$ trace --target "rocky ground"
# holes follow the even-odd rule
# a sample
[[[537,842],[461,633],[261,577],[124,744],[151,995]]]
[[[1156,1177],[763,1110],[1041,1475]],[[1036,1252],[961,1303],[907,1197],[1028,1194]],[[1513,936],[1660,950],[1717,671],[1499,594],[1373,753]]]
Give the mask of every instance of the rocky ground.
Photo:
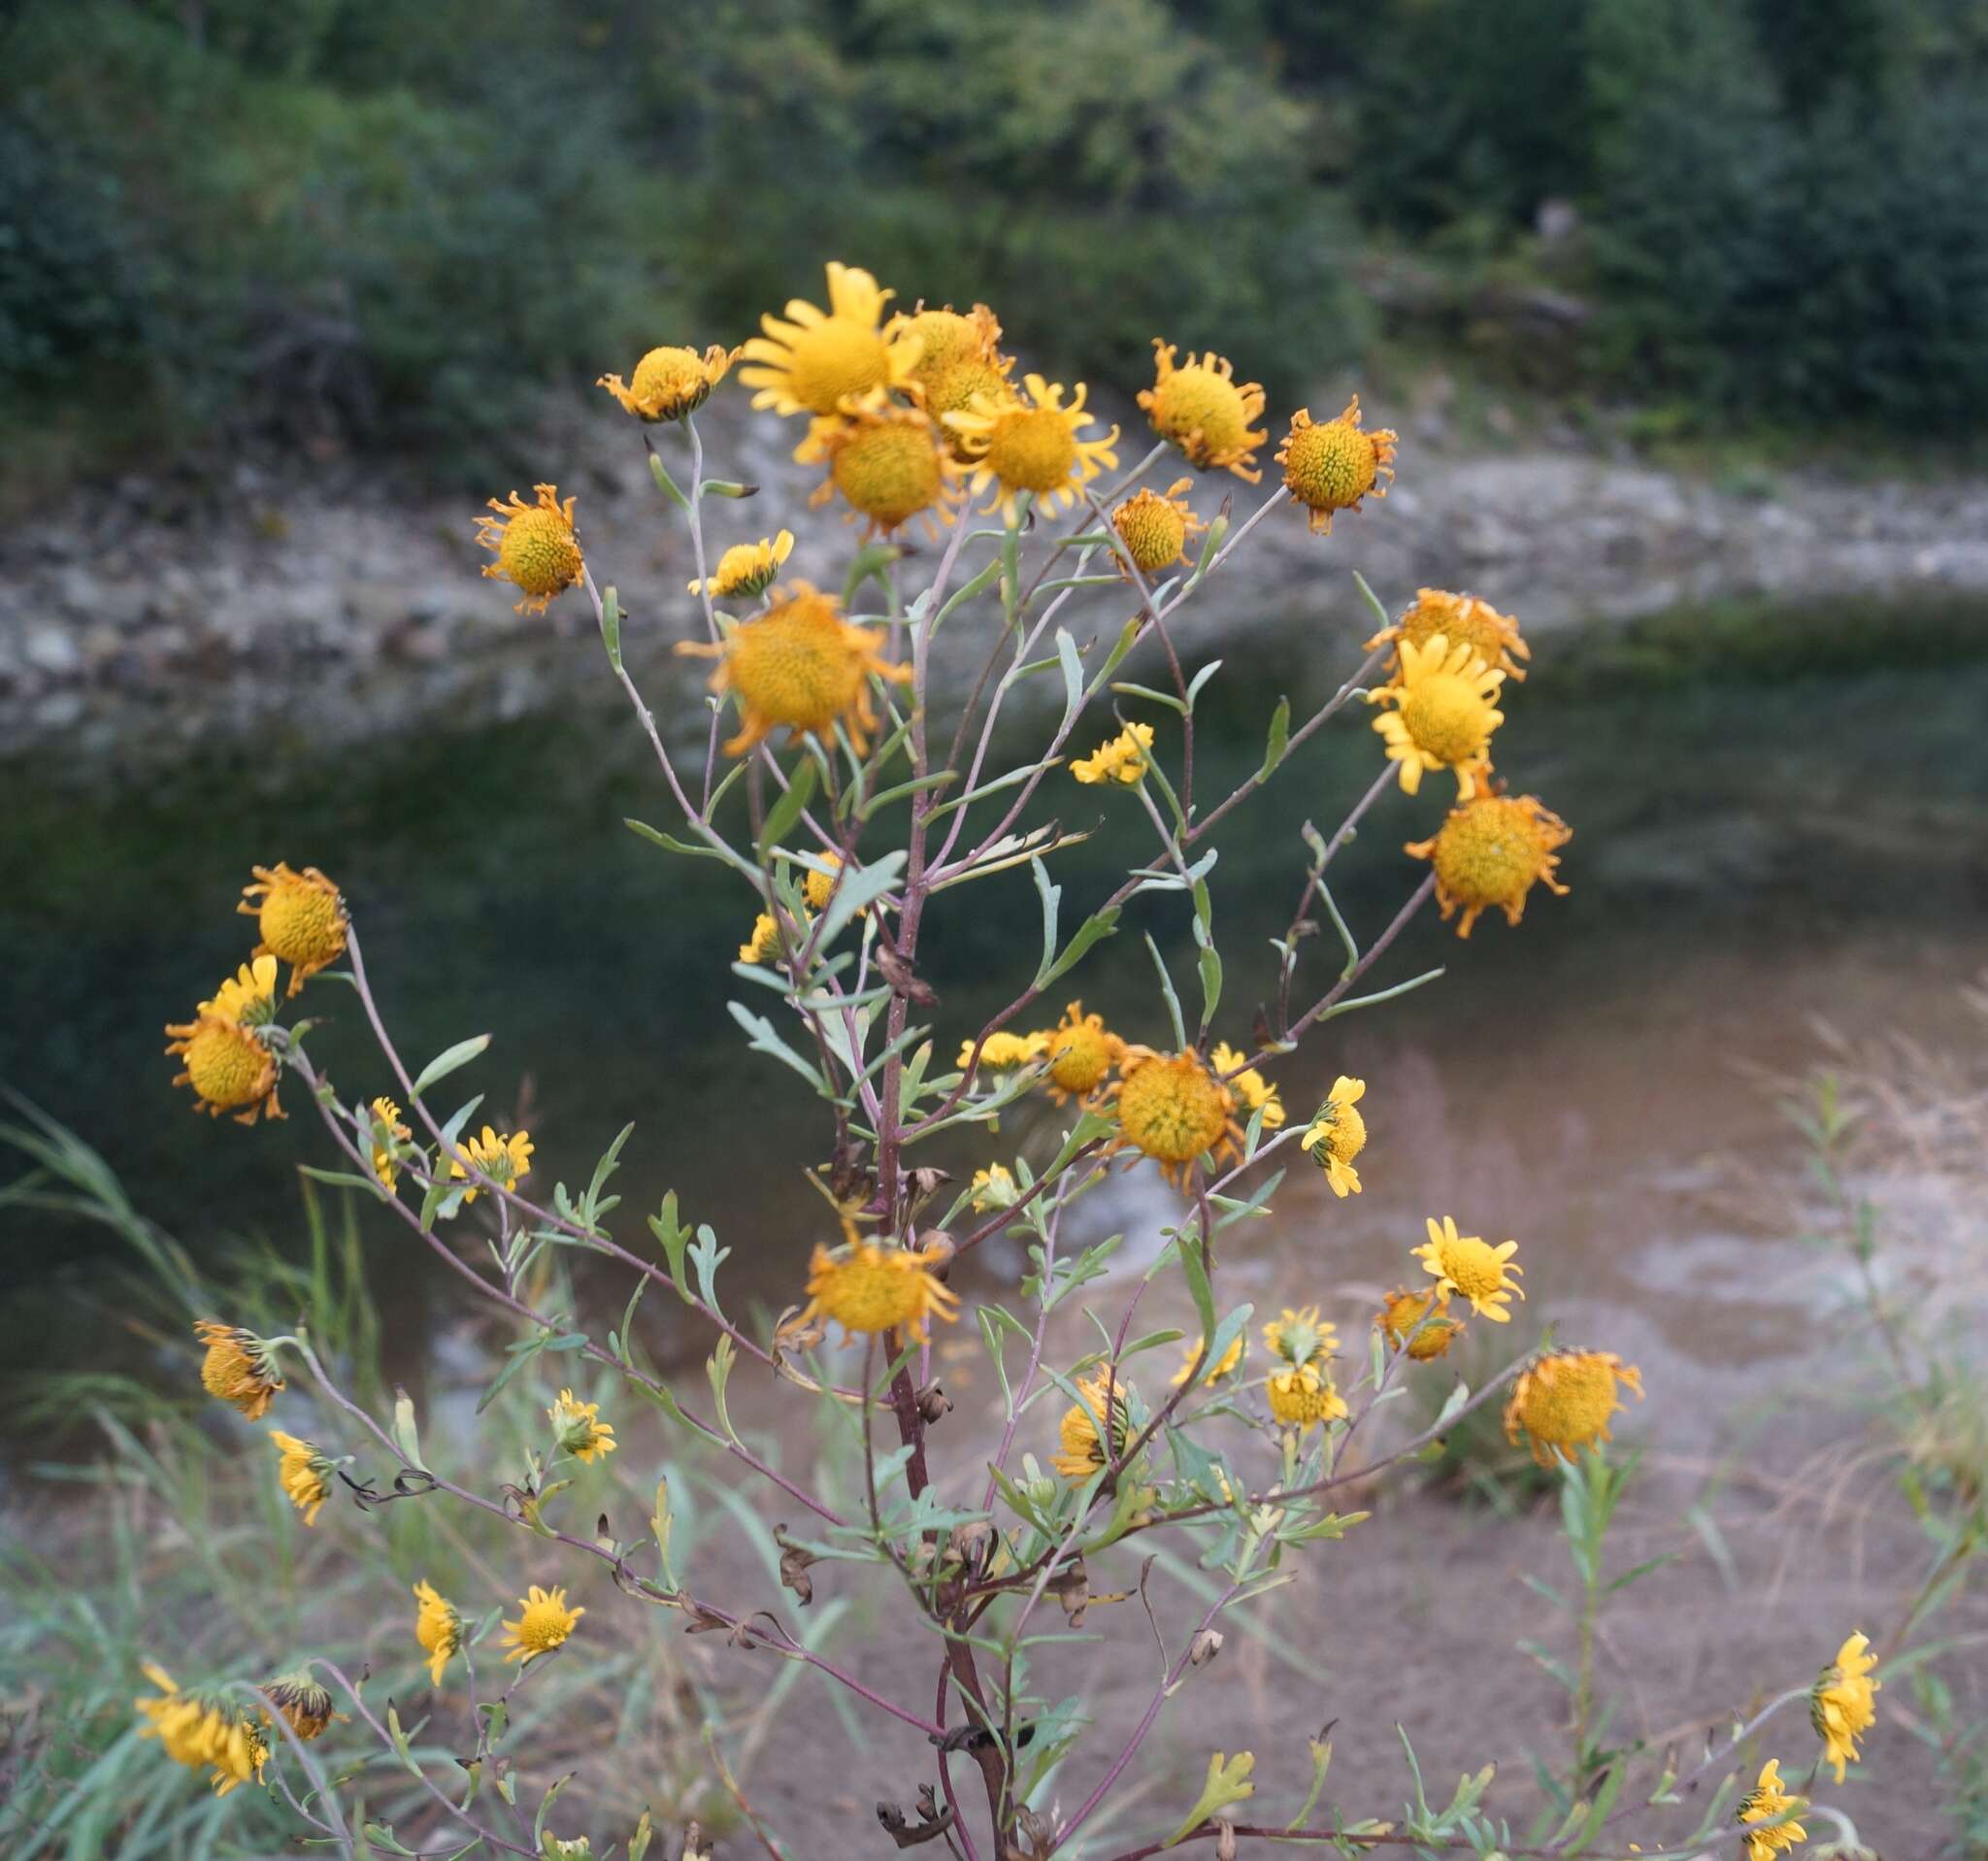
[[[515,615],[504,589],[480,579],[472,497],[418,496],[336,461],[326,466],[242,463],[221,482],[130,476],[16,527],[0,544],[0,759],[58,752],[63,774],[173,762],[198,745],[320,748],[353,744],[439,719],[479,722],[525,714],[597,680],[598,664],[569,644],[591,630],[581,600],[570,595],[546,619]],[[1988,482],[1853,484],[1810,475],[1752,480],[1743,490],[1595,451],[1563,428],[1515,449],[1470,449],[1436,412],[1405,417],[1400,479],[1392,494],[1317,539],[1285,515],[1266,524],[1233,593],[1214,587],[1182,636],[1197,645],[1296,618],[1351,616],[1344,571],[1357,569],[1392,603],[1423,583],[1468,587],[1519,614],[1533,633],[1728,596],[1807,597],[1867,591],[1885,600],[1988,590]],[[657,651],[688,621],[689,547],[648,481],[635,428],[591,406],[552,419],[543,442],[544,471],[579,496],[582,539],[604,581],[618,582],[631,613],[631,652]],[[788,524],[802,540],[795,566],[833,583],[853,543],[834,513],[806,510],[812,473],[791,464],[794,425],[748,415],[736,395],[709,410],[704,425],[715,471],[756,481],[764,490],[754,503],[711,507],[718,545]],[[1261,494],[1225,478],[1199,487],[1204,510],[1232,489],[1242,511]],[[690,722],[697,686],[685,684],[681,716]]]

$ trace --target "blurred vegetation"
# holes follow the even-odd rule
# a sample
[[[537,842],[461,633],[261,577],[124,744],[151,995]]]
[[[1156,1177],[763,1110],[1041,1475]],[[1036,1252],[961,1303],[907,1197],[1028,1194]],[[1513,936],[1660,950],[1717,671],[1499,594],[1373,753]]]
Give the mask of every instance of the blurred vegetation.
[[[0,48],[0,423],[17,469],[60,470],[251,437],[408,449],[445,473],[484,472],[548,382],[580,385],[657,340],[736,341],[839,254],[926,296],[1029,306],[1031,360],[1136,381],[1155,328],[1188,346],[1216,342],[1290,399],[1390,341],[1436,342],[1539,385],[1670,404],[1683,430],[1753,420],[1965,434],[1988,410],[1988,0],[1524,0],[1497,9],[1459,0],[752,0],[703,10],[607,0],[552,8],[496,0],[18,0]]]

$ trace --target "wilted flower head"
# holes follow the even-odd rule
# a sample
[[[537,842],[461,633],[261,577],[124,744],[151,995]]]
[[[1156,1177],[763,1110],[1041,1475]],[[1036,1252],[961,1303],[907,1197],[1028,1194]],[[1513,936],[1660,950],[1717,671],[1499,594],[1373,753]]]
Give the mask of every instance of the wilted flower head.
[[[1468,938],[1478,915],[1492,909],[1502,910],[1510,925],[1518,924],[1533,884],[1543,883],[1552,893],[1564,895],[1568,888],[1554,877],[1560,862],[1556,850],[1573,837],[1566,824],[1535,797],[1482,794],[1453,809],[1433,838],[1405,847],[1410,855],[1431,860],[1436,879],[1436,896],[1445,921],[1461,908],[1458,936]]]
[[[507,580],[521,590],[516,612],[544,613],[552,598],[580,580],[584,565],[574,528],[575,497],[560,501],[554,483],[535,484],[535,503],[527,506],[514,489],[507,502],[491,498],[487,506],[494,515],[477,518],[479,545],[495,552],[497,560],[482,567],[484,578]]]
[[[1176,366],[1176,347],[1155,338],[1156,380],[1153,387],[1140,391],[1137,402],[1147,414],[1154,432],[1175,445],[1191,463],[1204,469],[1228,469],[1251,484],[1261,480],[1253,449],[1268,438],[1267,429],[1250,430],[1250,422],[1262,415],[1266,402],[1259,383],[1235,384],[1232,363],[1211,351]]]
[[[702,405],[741,352],[712,345],[701,354],[692,348],[664,346],[648,349],[637,363],[632,382],[624,384],[620,375],[605,375],[595,383],[610,392],[624,410],[648,422],[680,420]]]
[[[1298,410],[1276,458],[1283,467],[1286,489],[1309,510],[1309,525],[1313,532],[1329,532],[1335,513],[1358,508],[1364,496],[1385,497],[1386,487],[1377,481],[1394,478],[1392,462],[1397,436],[1391,429],[1363,430],[1357,394],[1338,418],[1322,423],[1313,422],[1306,409]]]
[[[1504,1419],[1507,1438],[1516,1445],[1522,1430],[1529,1439],[1534,1456],[1542,1465],[1551,1465],[1556,1452],[1571,1456],[1580,1447],[1610,1440],[1609,1418],[1623,1406],[1617,1392],[1619,1383],[1642,1397],[1640,1372],[1612,1353],[1565,1349],[1541,1355],[1521,1374],[1507,1404]]]
[[[201,1319],[194,1324],[195,1334],[206,1348],[201,1370],[201,1381],[209,1394],[235,1407],[247,1419],[257,1420],[267,1412],[274,1395],[287,1386],[277,1372],[271,1347],[253,1333],[211,1319]]]

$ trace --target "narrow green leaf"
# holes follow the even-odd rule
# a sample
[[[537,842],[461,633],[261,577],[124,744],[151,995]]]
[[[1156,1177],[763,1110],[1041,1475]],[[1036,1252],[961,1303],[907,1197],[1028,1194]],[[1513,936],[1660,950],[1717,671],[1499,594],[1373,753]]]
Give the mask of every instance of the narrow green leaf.
[[[1271,722],[1265,759],[1255,778],[1259,784],[1266,781],[1285,757],[1288,748],[1290,714],[1290,705],[1287,695],[1279,698]]]
[[[482,1034],[454,1044],[429,1062],[417,1076],[412,1088],[412,1098],[418,1099],[434,1084],[480,1056],[491,1045],[492,1035]]]
[[[813,795],[817,779],[816,765],[811,760],[804,759],[796,764],[787,786],[767,814],[756,847],[757,859],[761,867],[768,866],[772,849],[791,831]]]

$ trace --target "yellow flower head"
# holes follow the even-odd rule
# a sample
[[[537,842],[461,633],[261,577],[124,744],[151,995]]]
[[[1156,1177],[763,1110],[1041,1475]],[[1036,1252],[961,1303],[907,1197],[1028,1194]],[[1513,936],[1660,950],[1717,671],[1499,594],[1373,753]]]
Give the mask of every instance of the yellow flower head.
[[[1021,494],[1032,493],[1038,507],[1054,512],[1077,504],[1080,488],[1107,467],[1116,469],[1116,425],[1102,441],[1077,437],[1094,417],[1083,411],[1087,388],[1078,383],[1067,408],[1063,406],[1064,388],[1031,373],[1024,378],[1025,395],[1002,397],[978,393],[966,411],[945,413],[944,421],[960,437],[962,454],[973,464],[973,494],[994,487],[985,511],[1001,510],[1012,523]]]
[[[1874,1694],[1882,1684],[1870,1678],[1877,1665],[1875,1657],[1870,1654],[1868,1637],[1856,1632],[1841,1645],[1833,1663],[1822,1670],[1810,1694],[1810,1721],[1824,1745],[1823,1762],[1832,1766],[1837,1783],[1843,1783],[1847,1764],[1859,1760],[1857,1740],[1875,1723]]]
[[[1368,1129],[1356,1107],[1366,1089],[1364,1081],[1340,1075],[1300,1140],[1300,1147],[1326,1175],[1330,1188],[1338,1198],[1359,1193],[1362,1185],[1352,1160],[1365,1148]]]
[[[921,352],[918,337],[907,331],[879,332],[883,307],[890,296],[868,272],[831,261],[827,267],[829,312],[799,299],[788,302],[784,320],[768,314],[761,318],[764,335],[750,339],[740,351],[749,365],[740,369],[741,382],[757,389],[752,404],[755,409],[771,408],[783,416],[797,414],[831,415],[873,389],[904,386]]]
[[[1240,1331],[1218,1359],[1205,1366],[1199,1379],[1203,1386],[1214,1386],[1237,1371],[1243,1359],[1246,1347],[1246,1334]],[[1193,1373],[1194,1364],[1203,1345],[1189,1340],[1182,1345],[1182,1362],[1169,1381],[1176,1386],[1185,1383]]]
[[[1285,1121],[1286,1113],[1276,1085],[1266,1080],[1256,1068],[1243,1066],[1247,1056],[1224,1043],[1215,1046],[1211,1058],[1212,1068],[1233,1094],[1242,1100],[1244,1112],[1252,1116],[1260,1109],[1263,1113],[1263,1129],[1270,1130],[1280,1128]]]
[[[1464,1325],[1447,1315],[1448,1294],[1439,1286],[1412,1291],[1399,1285],[1383,1295],[1382,1309],[1374,1321],[1392,1349],[1407,1348],[1411,1361],[1424,1362],[1442,1356],[1463,1334]]]
[[[315,1525],[315,1517],[328,1497],[331,1463],[314,1444],[271,1428],[270,1437],[280,1452],[279,1477],[282,1490],[309,1526]]]
[[[493,1182],[505,1188],[514,1188],[527,1175],[535,1147],[528,1133],[522,1130],[500,1137],[487,1123],[479,1135],[462,1140],[459,1147],[475,1167]],[[468,1180],[469,1173],[460,1161],[451,1160],[450,1180]],[[464,1207],[473,1202],[481,1189],[474,1185],[463,1193]]]
[[[547,1410],[559,1450],[571,1453],[583,1462],[590,1462],[613,1451],[617,1446],[613,1425],[598,1418],[599,1403],[580,1402],[571,1389],[562,1389],[556,1401]]]
[[[1011,1172],[1004,1165],[997,1163],[976,1171],[970,1182],[971,1207],[977,1212],[984,1213],[1011,1208],[1018,1201],[1020,1194],[1019,1186]]]
[[[1188,539],[1207,528],[1188,506],[1183,495],[1192,481],[1182,478],[1162,494],[1145,487],[1117,505],[1111,515],[1111,523],[1127,554],[1141,575],[1150,579],[1181,562]]]
[[[1126,1044],[1107,1027],[1098,1013],[1084,1014],[1079,1000],[1068,1004],[1063,1018],[1054,1028],[1030,1036],[1036,1051],[1048,1056],[1047,1080],[1056,1102],[1086,1099],[1102,1085],[1110,1070],[1124,1058]]]
[[[345,953],[349,917],[337,885],[315,866],[298,873],[280,861],[275,868],[252,867],[253,882],[246,887],[237,913],[256,917],[260,938],[253,956],[272,955],[292,966],[287,995],[294,997],[307,980]]]
[[[709,589],[714,601],[756,597],[771,586],[791,552],[794,540],[791,533],[783,528],[774,539],[762,539],[754,544],[733,545],[724,551],[709,579]],[[702,593],[707,583],[701,580],[693,580],[687,583],[688,593]]]
[[[1154,735],[1153,725],[1136,721],[1100,747],[1090,756],[1072,762],[1072,773],[1078,782],[1088,784],[1114,781],[1128,786],[1137,782],[1145,775]]]
[[[1166,1054],[1129,1047],[1116,1096],[1120,1142],[1158,1161],[1169,1180],[1182,1184],[1192,1164],[1208,1150],[1234,1147],[1242,1134],[1234,1121],[1235,1096],[1216,1080],[1196,1051]]]
[[[1478,659],[1518,682],[1527,676],[1517,661],[1531,656],[1517,622],[1475,596],[1424,587],[1418,591],[1417,600],[1396,623],[1366,641],[1364,649],[1371,651],[1386,644],[1408,642],[1424,647],[1435,635],[1443,635],[1452,645],[1467,644]],[[1394,675],[1400,676],[1398,655]]]
[[[1785,1820],[1773,1827],[1761,1828],[1756,1825],[1781,1817],[1798,1815],[1808,1807],[1807,1799],[1787,1793],[1778,1773],[1778,1760],[1770,1760],[1762,1767],[1755,1789],[1742,1798],[1736,1815],[1745,1834],[1745,1861],[1767,1861],[1806,1841],[1806,1831],[1799,1821]]]
[[[817,848],[810,855],[826,870],[816,870],[812,866],[804,869],[803,885],[804,900],[809,910],[818,912],[825,910],[831,901],[844,861],[839,853]]]
[[[1049,1035],[1040,1032],[1023,1035],[997,1029],[980,1045],[978,1068],[999,1071],[1011,1070],[1041,1056]],[[973,1059],[976,1043],[971,1036],[962,1043],[956,1064],[964,1069]]]
[[[750,937],[738,947],[738,960],[743,963],[762,966],[768,964],[779,952],[779,925],[773,914],[761,912],[756,917]]]
[[[1611,1439],[1609,1420],[1622,1406],[1617,1390],[1619,1383],[1642,1397],[1640,1371],[1612,1353],[1569,1350],[1545,1353],[1520,1375],[1505,1409],[1504,1423],[1508,1439],[1516,1445],[1522,1429],[1529,1439],[1535,1459],[1549,1467],[1556,1451],[1572,1457],[1578,1448]]]
[[[1427,1243],[1411,1251],[1437,1280],[1440,1291],[1460,1293],[1477,1313],[1498,1322],[1508,1322],[1511,1315],[1508,1308],[1511,1295],[1525,1296],[1509,1278],[1523,1270],[1508,1263],[1518,1248],[1516,1242],[1508,1240],[1495,1248],[1480,1238],[1460,1236],[1454,1218],[1446,1215],[1439,1223],[1434,1217],[1426,1219]]]
[[[458,1611],[424,1579],[414,1586],[418,1608],[414,1633],[419,1645],[429,1657],[431,1683],[439,1686],[447,1661],[463,1645],[463,1622]]]
[[[1279,1318],[1267,1323],[1264,1328],[1265,1344],[1275,1355],[1293,1368],[1303,1368],[1309,1365],[1321,1366],[1338,1352],[1339,1343],[1336,1325],[1320,1318],[1318,1306],[1310,1305],[1301,1309],[1284,1309]]]
[[[516,612],[544,613],[552,598],[580,580],[584,561],[575,534],[573,515],[576,499],[568,496],[562,506],[553,483],[535,484],[535,504],[527,506],[514,489],[507,502],[490,499],[487,508],[496,515],[478,517],[478,545],[495,551],[497,559],[482,568],[484,578],[508,580],[522,591]]]
[[[1408,854],[1433,861],[1438,902],[1445,921],[1461,908],[1458,936],[1468,938],[1478,915],[1493,908],[1502,910],[1510,925],[1519,923],[1531,886],[1541,881],[1554,894],[1565,895],[1569,887],[1556,880],[1557,849],[1572,838],[1571,829],[1535,797],[1483,793],[1452,810],[1432,839],[1405,846]]]
[[[1363,430],[1357,394],[1339,417],[1325,423],[1313,423],[1307,409],[1299,409],[1275,458],[1284,469],[1284,482],[1291,494],[1309,510],[1309,527],[1314,532],[1330,532],[1333,515],[1337,511],[1358,508],[1364,496],[1385,497],[1386,489],[1377,480],[1394,478],[1392,463],[1397,436],[1391,429]]]
[[[1074,1480],[1084,1480],[1110,1464],[1103,1443],[1109,1437],[1112,1456],[1122,1454],[1131,1438],[1127,1410],[1128,1386],[1112,1378],[1109,1368],[1101,1368],[1090,1377],[1079,1379],[1076,1386],[1084,1403],[1067,1408],[1059,1427],[1059,1451],[1050,1458],[1055,1471]],[[1099,1421],[1105,1423],[1105,1437],[1100,1436]]]
[[[826,463],[830,475],[810,498],[816,507],[840,491],[853,516],[867,519],[866,536],[889,535],[922,514],[928,532],[951,521],[960,469],[944,448],[943,436],[922,410],[890,401],[880,389],[854,402],[842,414],[816,417],[794,455],[800,463]]]
[[[1175,366],[1175,347],[1155,338],[1156,383],[1136,396],[1156,434],[1174,444],[1192,464],[1203,469],[1227,469],[1253,485],[1262,479],[1253,448],[1268,439],[1268,429],[1250,430],[1250,422],[1262,415],[1266,404],[1263,389],[1255,382],[1236,385],[1231,362],[1211,351]]]
[[[849,1334],[874,1334],[900,1329],[914,1338],[925,1338],[932,1314],[949,1323],[957,1318],[958,1297],[938,1279],[922,1251],[854,1240],[832,1251],[817,1243],[812,1255],[807,1289],[811,1299],[799,1321],[804,1324],[817,1318],[833,1318]]]
[[[213,999],[197,1004],[197,1014],[251,1028],[268,1024],[276,1015],[275,1000],[278,965],[275,955],[257,955],[250,964],[241,964],[235,978],[222,980]]]
[[[412,1142],[412,1129],[401,1120],[399,1107],[393,1099],[381,1096],[374,1098],[369,1108],[374,1127],[371,1143],[371,1159],[375,1174],[389,1194],[394,1191],[398,1172],[397,1146]]]
[[[711,681],[713,691],[736,693],[742,712],[742,728],[725,746],[728,754],[744,753],[782,726],[795,734],[811,731],[828,741],[839,720],[861,754],[878,720],[867,683],[871,674],[900,682],[910,681],[911,669],[882,660],[883,634],[878,630],[850,625],[842,618],[839,601],[799,580],[778,594],[765,611],[732,629],[723,644],[679,643],[678,652],[720,658]]]
[[[168,1758],[190,1769],[210,1769],[215,1796],[224,1796],[243,1782],[259,1779],[269,1756],[269,1746],[256,1722],[244,1711],[179,1688],[164,1669],[147,1661],[142,1669],[159,1695],[134,1701],[135,1710],[147,1722],[140,1727],[140,1736],[159,1739]]]
[[[275,1394],[287,1386],[277,1373],[270,1347],[250,1331],[203,1318],[194,1324],[195,1335],[206,1347],[201,1373],[202,1385],[211,1396],[233,1405],[248,1420],[259,1419],[268,1410]]]
[[[1383,736],[1388,758],[1398,763],[1401,787],[1408,794],[1417,793],[1424,772],[1449,767],[1457,777],[1459,800],[1469,801],[1476,791],[1492,734],[1505,717],[1495,707],[1505,675],[1486,666],[1467,643],[1452,644],[1439,634],[1422,647],[1405,640],[1400,647],[1400,668],[1394,682],[1369,694],[1372,704],[1394,706],[1374,719],[1374,728]]]
[[[896,314],[885,327],[886,339],[911,336],[918,343],[918,356],[910,378],[921,393],[962,361],[999,362],[1000,324],[990,308],[977,303],[969,313],[959,313],[948,307],[927,309],[922,303],[912,312]]]
[[[187,1024],[167,1024],[164,1030],[172,1038],[164,1052],[184,1062],[184,1068],[172,1082],[190,1085],[198,1101],[193,1110],[217,1117],[225,1113],[235,1113],[237,1121],[251,1126],[261,1114],[276,1120],[284,1116],[278,1100],[279,1069],[275,1056],[250,1029],[233,1020],[203,1014]]]
[[[335,1719],[347,1716],[334,1712],[330,1691],[305,1673],[282,1675],[263,1683],[260,1689],[299,1740],[308,1743],[321,1735]]]
[[[713,345],[701,355],[692,348],[664,346],[646,350],[636,366],[632,383],[625,384],[619,375],[605,375],[595,383],[610,392],[624,410],[647,422],[679,420],[699,409],[741,353]]]
[[[586,1612],[583,1608],[568,1608],[563,1585],[547,1591],[535,1583],[519,1601],[520,1616],[517,1620],[503,1620],[505,1660],[525,1663],[556,1649],[566,1642],[580,1616]]]
[[[1272,1374],[1265,1387],[1274,1418],[1282,1425],[1295,1427],[1302,1433],[1328,1421],[1346,1418],[1349,1410],[1327,1373],[1314,1362]]]

